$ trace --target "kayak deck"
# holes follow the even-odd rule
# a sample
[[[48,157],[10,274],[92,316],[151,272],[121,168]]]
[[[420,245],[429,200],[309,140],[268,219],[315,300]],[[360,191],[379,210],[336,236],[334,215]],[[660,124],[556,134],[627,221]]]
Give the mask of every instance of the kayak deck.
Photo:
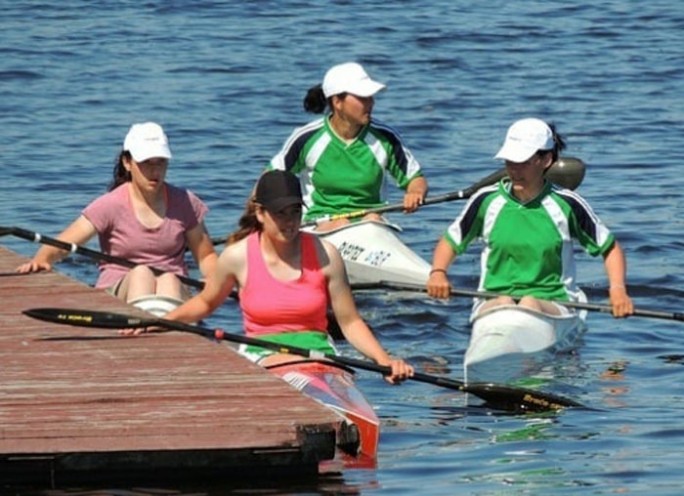
[[[376,464],[380,430],[380,421],[373,408],[355,384],[353,371],[344,366],[321,360],[304,360],[280,364],[267,368],[271,372],[280,377],[302,393],[314,399],[345,419],[337,433],[337,444],[340,457],[347,467],[372,467]]]
[[[328,232],[318,233],[319,237],[333,244],[339,251],[345,263],[351,284],[387,282],[403,284],[426,284],[429,276],[430,264],[413,251],[400,240],[398,233],[402,232],[398,226],[386,222],[374,221],[363,221],[349,224]]]
[[[467,381],[484,381],[507,382],[533,373],[558,353],[569,351],[574,348],[586,329],[582,314],[574,314],[562,316],[553,316],[515,305],[506,305],[485,311],[473,321],[471,337],[464,359],[464,375]]]

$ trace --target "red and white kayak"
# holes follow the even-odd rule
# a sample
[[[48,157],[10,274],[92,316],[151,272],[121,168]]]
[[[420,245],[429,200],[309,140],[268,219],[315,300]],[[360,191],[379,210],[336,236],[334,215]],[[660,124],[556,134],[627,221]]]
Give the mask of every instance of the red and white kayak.
[[[376,465],[380,430],[380,421],[373,408],[355,385],[354,371],[344,366],[323,360],[301,360],[303,361],[290,362],[268,367],[269,371],[286,381],[298,390],[319,402],[339,415],[343,419],[337,434],[338,453],[346,467],[362,467],[371,468]]]

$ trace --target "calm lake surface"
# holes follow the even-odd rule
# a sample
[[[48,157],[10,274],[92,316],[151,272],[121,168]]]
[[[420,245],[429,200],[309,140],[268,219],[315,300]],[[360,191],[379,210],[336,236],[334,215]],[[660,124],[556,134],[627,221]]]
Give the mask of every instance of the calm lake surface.
[[[197,192],[212,208],[206,222],[213,236],[232,231],[254,180],[294,127],[314,118],[300,107],[305,93],[333,64],[356,59],[389,88],[376,99],[375,116],[397,128],[424,167],[433,195],[463,189],[501,166],[492,159],[511,121],[533,115],[555,122],[569,144],[565,155],[579,157],[589,165],[580,192],[616,233],[629,259],[629,289],[638,308],[681,311],[684,296],[682,142],[684,135],[684,4],[679,0],[598,0],[577,6],[565,1],[469,2],[459,0],[310,2],[306,1],[54,1],[0,0],[0,169],[0,213],[2,223],[56,236],[89,201],[106,189],[116,155],[130,123],[151,120],[164,124],[174,153],[168,180]],[[574,398],[593,409],[573,409],[552,415],[514,415],[468,406],[463,395],[417,382],[389,388],[376,374],[358,373],[358,382],[383,419],[383,431],[377,470],[352,470],[302,486],[219,487],[115,487],[62,488],[39,494],[117,495],[332,494],[479,495],[620,494],[679,495],[684,484],[684,322],[638,318],[618,321],[596,312],[589,317],[589,330],[576,354],[561,356],[545,373],[544,390]],[[433,302],[420,295],[358,294],[359,307],[386,346],[424,371],[459,378],[468,334],[469,299]],[[413,215],[390,217],[404,227],[406,243],[428,260],[435,242],[463,205],[455,202],[429,206]],[[579,279],[593,303],[606,303],[606,284],[602,261],[578,254]],[[475,247],[450,270],[453,285],[474,289],[479,268]],[[57,269],[90,284],[96,279],[93,261],[75,256]],[[211,320],[227,329],[241,329],[237,307],[228,301]],[[0,243],[24,255],[31,256],[37,246],[6,236]],[[4,495],[32,492],[1,490]],[[401,198],[392,187],[391,202]]]

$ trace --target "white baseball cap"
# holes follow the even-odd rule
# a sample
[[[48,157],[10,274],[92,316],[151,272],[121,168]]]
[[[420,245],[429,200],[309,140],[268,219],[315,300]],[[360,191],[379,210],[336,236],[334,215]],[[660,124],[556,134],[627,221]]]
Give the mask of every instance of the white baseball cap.
[[[372,80],[360,64],[352,62],[348,62],[334,66],[327,71],[322,84],[323,91],[326,98],[343,93],[350,93],[357,96],[364,97],[369,97],[386,88],[386,85]]]
[[[128,151],[136,162],[142,162],[151,158],[162,158],[171,159],[172,157],[169,146],[168,139],[161,126],[153,122],[146,122],[133,124],[125,138],[123,146],[123,151]]]
[[[517,163],[525,162],[535,154],[538,150],[550,150],[554,148],[553,132],[545,122],[536,118],[526,118],[517,121],[510,126],[507,132],[504,144],[494,158],[506,160]]]

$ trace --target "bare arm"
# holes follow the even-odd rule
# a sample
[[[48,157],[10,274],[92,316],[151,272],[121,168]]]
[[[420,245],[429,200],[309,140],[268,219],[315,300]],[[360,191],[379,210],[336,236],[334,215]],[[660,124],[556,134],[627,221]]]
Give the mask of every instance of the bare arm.
[[[228,298],[237,281],[242,279],[245,265],[246,249],[246,239],[227,247],[221,254],[214,265],[214,271],[208,274],[202,291],[186,302],[166,315],[165,319],[182,321],[187,323],[196,322],[208,316]]]
[[[633,313],[633,303],[627,293],[626,286],[626,260],[623,252],[617,240],[611,249],[604,255],[604,264],[609,283],[609,295],[614,317],[625,317]]]
[[[412,179],[409,183],[407,187],[403,202],[405,211],[408,212],[413,212],[423,203],[428,191],[428,184],[426,179],[422,176],[419,176]]]
[[[32,260],[17,267],[16,271],[21,273],[34,272],[52,269],[52,265],[68,255],[69,252],[53,246],[43,245],[37,251]],[[90,221],[85,217],[81,215],[61,233],[56,237],[61,241],[81,245],[85,243],[96,235],[96,230]]]
[[[392,359],[379,342],[359,314],[355,304],[347,278],[342,258],[334,247],[328,243],[323,243],[328,262],[324,266],[324,271],[328,280],[328,289],[331,299],[333,312],[345,337],[351,345],[364,355],[380,365],[392,367],[392,375],[388,378],[389,382],[400,381],[413,374],[413,368],[400,359]]]
[[[437,298],[449,298],[451,287],[447,277],[447,272],[449,267],[456,257],[454,250],[443,236],[438,242],[433,253],[432,269],[427,284],[427,289],[429,296]]]
[[[186,233],[188,245],[195,259],[204,278],[208,278],[215,270],[218,257],[203,221]]]

